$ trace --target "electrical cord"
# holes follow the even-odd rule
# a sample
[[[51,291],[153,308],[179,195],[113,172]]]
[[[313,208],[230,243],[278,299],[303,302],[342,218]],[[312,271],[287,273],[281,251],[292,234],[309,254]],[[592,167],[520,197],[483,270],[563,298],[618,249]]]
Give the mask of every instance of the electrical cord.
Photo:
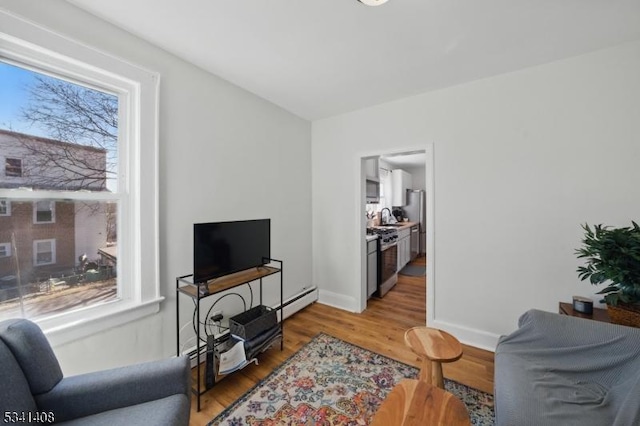
[[[247,310],[247,306],[246,301],[244,297],[238,293],[228,293],[217,299],[211,306],[207,312],[205,321],[203,322],[196,318],[196,314],[197,310],[195,308],[193,313],[192,322],[194,334],[198,335],[198,337],[199,340],[205,343],[208,341],[197,334],[197,325],[196,321],[200,321],[200,324],[204,326],[205,336],[213,335],[213,329],[211,332],[207,329],[211,312],[218,302],[228,296],[237,296],[242,300],[245,312]],[[253,304],[253,293],[251,290],[252,302]],[[193,298],[192,300],[195,306],[196,302]]]
[[[198,321],[196,318],[196,314],[197,310],[195,308],[193,311],[192,319],[192,323],[194,335],[198,335],[200,341],[206,343],[206,340],[199,336],[197,330],[197,326],[196,321]],[[204,332],[207,337],[210,335],[208,329],[207,330],[208,322],[205,320],[204,322],[200,321],[200,326],[201,324],[204,328]],[[196,300],[192,299],[193,305],[194,303],[194,309],[197,305]]]
[[[194,336],[190,338],[185,342],[184,342],[181,348],[180,353],[183,354],[187,345],[188,344],[193,341],[195,340],[195,336]],[[189,325],[188,323],[185,325]]]
[[[183,332],[181,331],[185,331],[183,330],[191,324],[188,322],[186,323],[180,328],[178,334],[179,332],[179,334]]]
[[[254,297],[253,290],[251,286],[251,282],[247,283],[248,287],[249,287],[251,299],[250,300],[250,304],[249,308],[251,309],[253,307]],[[246,309],[246,304],[245,306],[245,311]]]

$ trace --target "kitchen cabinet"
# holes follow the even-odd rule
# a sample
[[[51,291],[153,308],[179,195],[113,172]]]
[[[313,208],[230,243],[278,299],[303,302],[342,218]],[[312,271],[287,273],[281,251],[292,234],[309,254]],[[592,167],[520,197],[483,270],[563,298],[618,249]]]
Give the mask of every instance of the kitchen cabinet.
[[[406,228],[398,231],[397,250],[397,263],[398,271],[400,271],[404,266],[410,262],[411,258],[411,232],[410,228]]]
[[[379,171],[379,162],[377,156],[376,158],[365,159],[366,188],[366,203],[379,203],[380,186]]]
[[[391,174],[392,192],[392,206],[406,206],[406,193],[407,189],[412,189],[412,177],[409,173],[404,170],[400,169],[394,169]]]
[[[365,172],[367,180],[379,181],[379,160],[376,156],[375,158],[370,158],[365,160]]]
[[[367,241],[367,296],[370,297],[377,291],[378,277],[378,238],[371,241]]]

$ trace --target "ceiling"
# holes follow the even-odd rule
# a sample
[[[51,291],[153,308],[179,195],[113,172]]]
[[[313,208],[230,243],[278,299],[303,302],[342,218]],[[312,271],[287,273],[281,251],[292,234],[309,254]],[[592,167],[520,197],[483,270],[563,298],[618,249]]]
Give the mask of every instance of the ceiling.
[[[391,0],[379,7],[369,7],[353,0],[67,0],[72,3],[124,29],[305,119],[315,120],[421,93],[585,53],[640,38],[640,0]]]
[[[414,152],[391,155],[380,156],[380,159],[384,160],[390,165],[394,167],[401,168],[424,168],[426,161],[426,154],[422,151],[420,152]]]

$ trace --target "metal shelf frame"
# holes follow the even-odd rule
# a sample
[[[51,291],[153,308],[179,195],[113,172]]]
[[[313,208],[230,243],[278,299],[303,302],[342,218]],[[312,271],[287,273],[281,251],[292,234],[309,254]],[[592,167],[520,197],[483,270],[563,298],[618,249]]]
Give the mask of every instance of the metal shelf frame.
[[[204,284],[208,290],[208,294],[201,294],[199,286],[188,279],[194,275],[192,274],[176,277],[176,355],[181,356],[179,335],[180,331],[180,308],[179,299],[181,294],[191,298],[195,302],[196,334],[196,348],[197,370],[196,387],[192,387],[192,391],[197,397],[197,411],[201,410],[201,402],[200,397],[209,390],[213,388],[221,376],[213,371],[213,385],[202,390],[202,380],[201,376],[202,370],[201,364],[206,358],[206,352],[202,354],[202,349],[206,347],[206,343],[202,343],[201,337],[200,305],[202,300],[231,289],[254,282],[259,280],[259,304],[263,304],[263,278],[276,274],[280,274],[280,304],[276,310],[279,311],[279,321],[280,331],[272,338],[271,343],[280,338],[280,350],[284,349],[283,316],[284,301],[283,296],[283,261],[269,258],[267,263],[277,263],[279,267],[267,266],[259,266],[211,280]],[[213,344],[222,343],[217,341]]]

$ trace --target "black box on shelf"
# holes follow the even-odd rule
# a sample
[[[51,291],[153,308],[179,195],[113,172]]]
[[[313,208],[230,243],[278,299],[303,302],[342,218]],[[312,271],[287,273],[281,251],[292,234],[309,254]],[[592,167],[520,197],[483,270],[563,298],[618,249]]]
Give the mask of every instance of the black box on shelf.
[[[259,305],[257,306],[230,318],[230,333],[243,339],[248,340],[273,327],[278,323],[277,318],[276,310],[270,308],[264,305]]]

